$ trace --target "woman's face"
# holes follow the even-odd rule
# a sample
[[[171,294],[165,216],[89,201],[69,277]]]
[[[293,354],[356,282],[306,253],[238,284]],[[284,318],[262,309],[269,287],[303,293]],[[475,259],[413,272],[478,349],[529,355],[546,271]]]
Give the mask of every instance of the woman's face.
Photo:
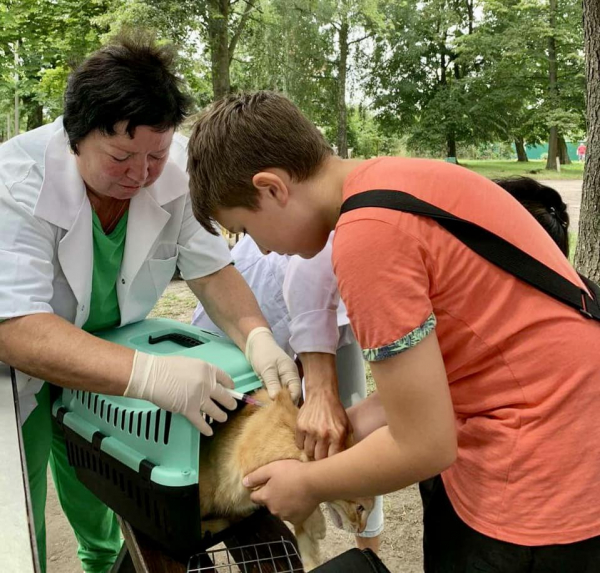
[[[138,193],[141,188],[150,186],[159,178],[166,163],[174,132],[172,128],[164,132],[158,132],[148,126],[137,126],[132,139],[126,131],[127,122],[120,122],[115,127],[115,136],[104,135],[99,130],[95,130],[86,136],[78,145],[77,163],[79,172],[88,188],[98,195],[121,200],[129,199]]]

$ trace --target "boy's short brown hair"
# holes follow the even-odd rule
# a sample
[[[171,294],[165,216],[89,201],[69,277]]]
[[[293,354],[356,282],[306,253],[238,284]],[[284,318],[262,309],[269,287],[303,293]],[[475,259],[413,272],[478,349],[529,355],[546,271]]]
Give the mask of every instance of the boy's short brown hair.
[[[254,210],[258,209],[258,191],[252,183],[253,176],[262,170],[277,167],[285,170],[297,181],[306,180],[317,172],[325,160],[333,151],[320,132],[289,99],[278,93],[267,91],[226,96],[201,114],[194,126],[188,148],[188,167],[192,205],[195,217],[209,232],[216,234],[212,219],[219,208],[245,207]]]

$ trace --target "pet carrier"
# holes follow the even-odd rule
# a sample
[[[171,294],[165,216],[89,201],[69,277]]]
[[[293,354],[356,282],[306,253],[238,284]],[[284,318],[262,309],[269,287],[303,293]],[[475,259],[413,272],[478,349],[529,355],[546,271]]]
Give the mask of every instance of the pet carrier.
[[[186,559],[201,548],[198,472],[201,437],[198,431],[185,417],[165,411],[150,402],[134,399],[66,389],[53,405],[53,415],[65,432],[68,456],[80,480],[105,503],[134,527],[150,537],[171,554]],[[247,394],[262,385],[241,351],[233,344],[214,334],[167,319],[148,319],[138,323],[98,333],[98,337],[152,354],[189,356],[211,362],[228,373],[234,379],[236,390]]]

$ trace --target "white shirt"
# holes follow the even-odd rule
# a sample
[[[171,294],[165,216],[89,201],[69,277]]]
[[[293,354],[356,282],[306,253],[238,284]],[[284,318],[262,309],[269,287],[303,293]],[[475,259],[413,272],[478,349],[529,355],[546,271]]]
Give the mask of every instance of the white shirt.
[[[293,357],[293,352],[289,344],[290,337],[289,324],[290,320],[282,293],[282,285],[289,260],[288,256],[271,253],[263,255],[250,235],[245,235],[233,248],[231,252],[236,268],[251,288],[277,342],[289,355]],[[224,332],[216,326],[207,314],[201,303],[197,304],[192,320],[192,324],[200,328],[226,336]]]
[[[92,209],[60,118],[53,123],[13,138],[0,146],[0,280],[0,320],[38,313],[55,313],[79,327],[84,325],[89,315],[93,266]],[[177,265],[186,281],[216,272],[232,261],[225,240],[207,233],[193,217],[188,188],[186,138],[175,134],[163,173],[152,186],[142,189],[130,202],[125,249],[117,283],[117,289],[122,325],[144,319],[168,285]],[[20,396],[29,395],[28,405],[23,404],[22,419],[35,407],[34,395],[43,383],[19,373]]]
[[[237,268],[252,290],[277,342],[290,356],[304,352],[323,352],[335,354],[338,347],[349,344],[352,339],[345,307],[340,300],[337,284],[331,262],[332,234],[324,249],[314,258],[306,260],[298,256],[291,257],[274,253],[263,255],[251,237],[247,234],[233,247],[232,254]],[[191,323],[206,330],[224,334],[211,320],[202,306],[198,304]]]
[[[287,269],[283,285],[283,295],[290,314],[290,329],[291,335],[290,344],[297,354],[305,352],[318,352],[335,354],[338,348],[351,343],[351,333],[346,308],[340,296],[336,277],[334,273],[331,259],[332,255],[333,231],[323,250],[311,259],[304,259],[298,256],[291,257]]]

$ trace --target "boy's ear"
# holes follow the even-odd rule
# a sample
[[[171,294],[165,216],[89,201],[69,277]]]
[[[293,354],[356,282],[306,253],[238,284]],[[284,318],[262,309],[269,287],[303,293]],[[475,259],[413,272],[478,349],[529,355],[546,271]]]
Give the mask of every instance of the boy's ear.
[[[267,171],[262,171],[254,175],[252,179],[253,184],[260,193],[262,197],[268,197],[274,199],[282,205],[286,204],[289,198],[289,189],[286,180],[289,179],[283,171],[278,169],[279,170]]]

